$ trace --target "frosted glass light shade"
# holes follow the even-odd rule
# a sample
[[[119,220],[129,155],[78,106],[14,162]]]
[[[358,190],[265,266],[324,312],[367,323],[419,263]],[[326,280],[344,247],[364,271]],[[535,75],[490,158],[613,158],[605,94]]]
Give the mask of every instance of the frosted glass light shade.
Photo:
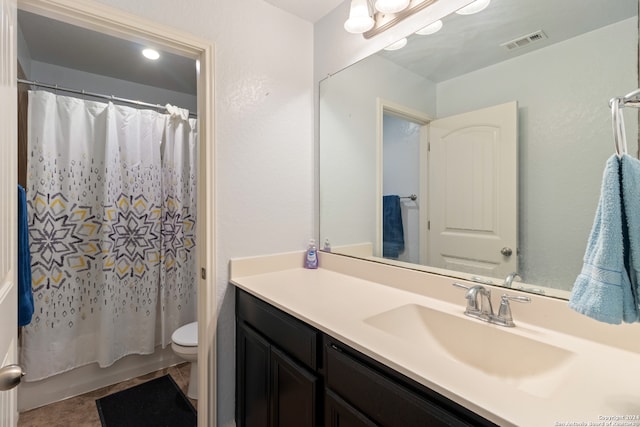
[[[456,11],[457,14],[464,15],[469,15],[477,13],[483,10],[490,4],[490,0],[476,0],[468,5]]]
[[[384,50],[391,51],[398,50],[406,46],[407,42],[407,38],[403,38],[399,40],[384,48]]]
[[[416,34],[421,35],[428,35],[433,34],[437,32],[443,27],[443,22],[440,20],[438,20],[434,22],[417,31],[416,30]]]
[[[347,32],[355,34],[361,34],[373,28],[375,22],[371,16],[367,0],[352,0],[351,2],[349,18],[344,22],[344,27]]]
[[[375,5],[375,9],[382,13],[396,13],[401,11],[405,9],[409,4],[411,0],[376,0]]]

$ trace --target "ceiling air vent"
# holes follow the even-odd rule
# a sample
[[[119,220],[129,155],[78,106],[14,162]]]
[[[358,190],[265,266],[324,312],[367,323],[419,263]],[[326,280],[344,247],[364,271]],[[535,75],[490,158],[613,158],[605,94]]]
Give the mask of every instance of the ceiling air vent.
[[[508,50],[513,50],[525,47],[531,44],[548,38],[542,29],[535,32],[501,44],[500,46],[504,47]]]

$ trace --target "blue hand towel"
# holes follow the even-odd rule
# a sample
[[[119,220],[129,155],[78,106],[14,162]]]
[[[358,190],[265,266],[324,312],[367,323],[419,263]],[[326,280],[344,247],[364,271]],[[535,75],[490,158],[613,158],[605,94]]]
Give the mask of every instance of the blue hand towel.
[[[29,238],[26,195],[25,190],[20,186],[18,186],[18,268],[17,272],[18,276],[18,326],[24,326],[30,323],[34,310],[34,306],[32,290],[31,263],[29,244]]]
[[[640,161],[628,155],[624,154],[621,158],[622,190],[625,223],[628,236],[628,257],[627,267],[629,274],[635,305],[640,318],[640,284],[639,280],[640,276]]]
[[[630,280],[625,264],[625,239],[629,238],[623,230],[623,202],[621,192],[621,160],[614,154],[607,162],[603,176],[600,198],[585,255],[582,270],[574,284],[569,302],[569,307],[585,315],[606,323],[616,324],[637,321],[638,317]]]
[[[404,251],[404,236],[401,212],[400,198],[396,195],[383,196],[383,257],[397,258],[400,253]]]

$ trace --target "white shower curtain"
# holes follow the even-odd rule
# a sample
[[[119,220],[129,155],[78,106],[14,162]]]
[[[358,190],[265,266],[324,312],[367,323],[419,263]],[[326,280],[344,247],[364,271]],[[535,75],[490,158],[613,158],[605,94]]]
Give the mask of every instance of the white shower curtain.
[[[177,108],[172,115],[55,95],[41,90],[29,93],[29,154],[27,190],[35,313],[31,324],[24,329],[21,354],[27,380],[34,381],[93,362],[105,368],[127,354],[152,354],[156,344],[168,345],[172,329],[195,318],[195,277],[196,123]]]
[[[167,106],[170,115],[167,117],[162,145],[162,195],[163,204],[162,225],[162,241],[160,281],[160,288],[162,305],[161,326],[161,338],[163,347],[170,343],[172,333],[177,327],[194,320],[192,313],[196,313],[195,286],[196,256],[195,256],[197,200],[196,172],[197,146],[196,120],[188,118],[188,111]]]

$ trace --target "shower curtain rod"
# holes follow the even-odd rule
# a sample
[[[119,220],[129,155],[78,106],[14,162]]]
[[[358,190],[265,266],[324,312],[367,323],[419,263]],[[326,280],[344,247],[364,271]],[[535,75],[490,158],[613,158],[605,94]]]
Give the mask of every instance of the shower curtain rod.
[[[153,108],[156,109],[167,110],[165,106],[157,104],[153,104],[140,101],[117,97],[112,95],[107,95],[80,90],[62,87],[56,85],[27,80],[25,79],[17,79],[18,83],[31,85],[60,91],[88,96],[96,98],[104,99],[116,102],[129,104],[137,106]],[[197,118],[197,114],[190,112],[188,117]]]

